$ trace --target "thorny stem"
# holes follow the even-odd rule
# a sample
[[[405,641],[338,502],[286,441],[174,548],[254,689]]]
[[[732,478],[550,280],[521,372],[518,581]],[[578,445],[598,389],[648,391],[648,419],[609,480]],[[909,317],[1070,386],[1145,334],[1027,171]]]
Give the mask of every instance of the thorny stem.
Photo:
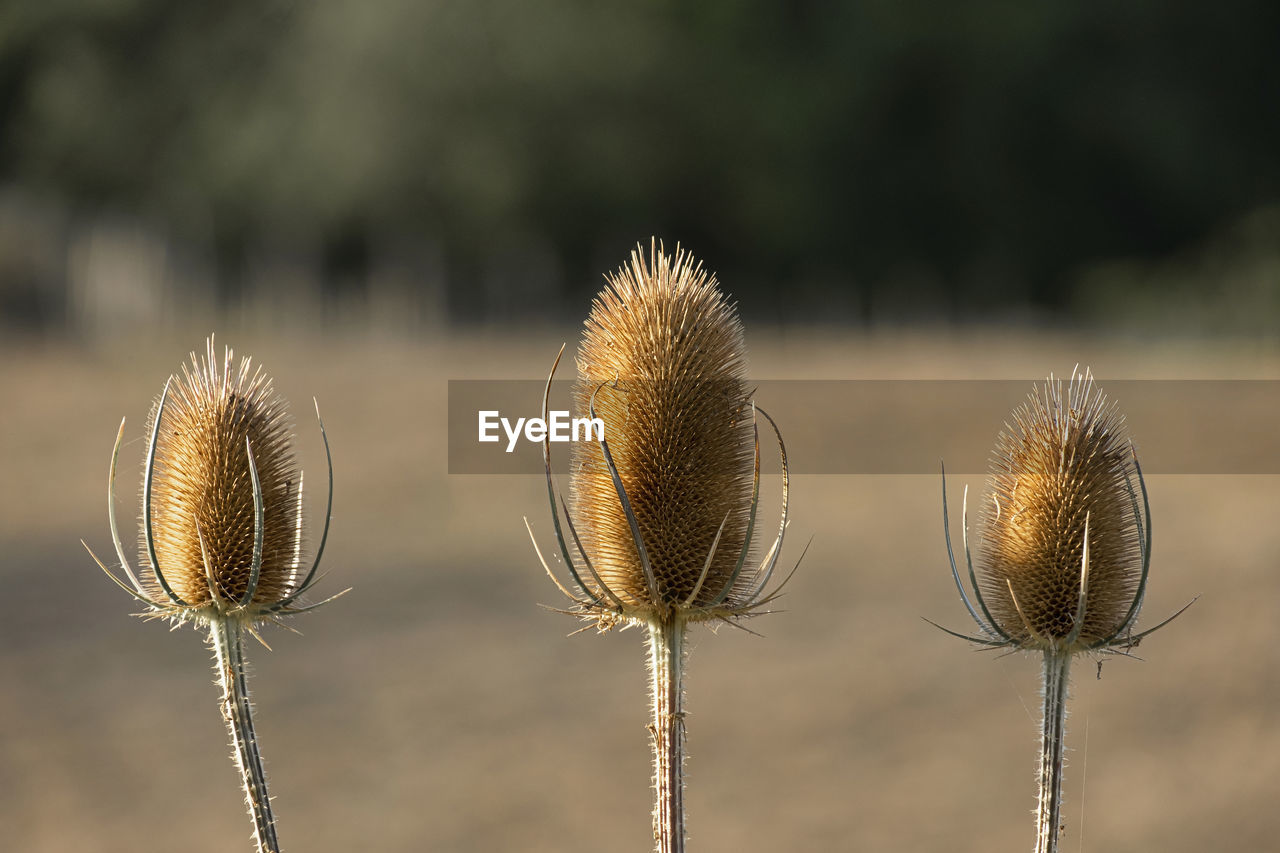
[[[1037,811],[1037,838],[1035,853],[1057,853],[1061,814],[1061,795],[1064,764],[1064,740],[1067,696],[1071,655],[1049,650],[1044,653],[1044,673],[1042,735],[1042,749],[1039,774],[1039,799]]]
[[[655,757],[654,785],[655,791],[654,836],[657,853],[684,853],[685,847],[683,764],[685,731],[683,705],[683,673],[686,620],[681,616],[669,613],[664,617],[657,616],[648,624],[653,721],[650,727]]]
[[[259,853],[279,853],[274,817],[271,810],[266,777],[253,724],[242,638],[245,630],[238,621],[220,614],[210,620],[210,644],[214,647],[216,679],[223,692],[221,703],[223,716],[227,723],[248,807],[254,823],[254,837]]]

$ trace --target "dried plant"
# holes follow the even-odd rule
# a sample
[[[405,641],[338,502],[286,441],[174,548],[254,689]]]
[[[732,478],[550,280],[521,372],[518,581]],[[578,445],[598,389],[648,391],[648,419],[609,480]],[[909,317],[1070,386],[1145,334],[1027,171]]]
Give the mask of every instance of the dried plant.
[[[1066,387],[1051,376],[1041,392],[1035,392],[1013,414],[1013,424],[1000,434],[992,463],[990,497],[982,510],[985,532],[975,569],[968,542],[967,487],[963,523],[965,556],[973,599],[968,594],[957,569],[950,538],[944,471],[943,486],[943,521],[952,573],[963,602],[983,635],[976,638],[941,630],[986,647],[1040,652],[1043,656],[1044,686],[1036,852],[1052,853],[1058,849],[1065,715],[1071,659],[1080,653],[1128,655],[1142,639],[1178,616],[1186,607],[1154,627],[1135,634],[1134,628],[1146,591],[1152,544],[1148,495],[1140,467],[1119,411],[1095,386],[1088,370],[1074,373]]]
[[[547,485],[559,548],[570,581],[567,586],[554,575],[534,541],[542,566],[572,603],[569,612],[605,630],[618,624],[647,629],[652,693],[656,848],[661,853],[684,851],[683,771],[684,751],[683,672],[687,625],[707,621],[736,624],[740,618],[761,613],[782,587],[768,591],[787,527],[788,472],[785,447],[774,420],[754,404],[747,382],[744,334],[734,306],[720,293],[715,280],[679,248],[673,257],[652,244],[647,261],[640,247],[594,301],[577,358],[576,408],[604,421],[605,433],[597,442],[578,442],[574,449],[571,483],[572,511],[560,500],[573,547],[567,543],[561,527],[547,441],[543,443]],[[757,412],[768,421],[779,441],[782,464],[782,516],[777,536],[761,559],[751,560],[759,492],[760,458]],[[543,411],[545,419],[551,385],[563,348],[548,378]]]
[[[230,348],[219,362],[210,337],[203,362],[193,353],[180,378],[170,377],[148,420],[149,441],[143,480],[140,560],[150,571],[135,575],[125,554],[115,520],[114,481],[125,424],[122,420],[111,459],[108,496],[109,519],[116,552],[127,583],[89,551],[102,570],[119,586],[148,607],[145,617],[167,619],[176,626],[188,622],[207,628],[215,659],[215,677],[222,690],[222,705],[260,853],[280,850],[267,785],[253,724],[243,645],[246,632],[262,641],[257,627],[325,604],[299,605],[299,598],[313,586],[327,537],[332,501],[332,463],[329,457],[329,488],[324,527],[310,570],[303,570],[302,474],[295,465],[287,406],[273,391],[271,380],[247,358],[234,365]],[[320,426],[328,459],[328,444],[322,420]]]

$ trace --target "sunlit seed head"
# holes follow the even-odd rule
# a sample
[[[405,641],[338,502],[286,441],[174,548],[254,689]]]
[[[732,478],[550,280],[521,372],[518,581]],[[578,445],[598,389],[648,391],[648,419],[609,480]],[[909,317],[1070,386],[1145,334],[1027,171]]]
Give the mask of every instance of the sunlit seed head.
[[[193,353],[191,364],[171,381],[156,441],[151,497],[151,520],[154,546],[160,570],[174,593],[193,609],[218,601],[237,603],[248,591],[255,540],[255,508],[249,457],[251,448],[261,488],[263,507],[263,541],[260,577],[248,611],[275,603],[289,595],[297,581],[300,540],[299,474],[294,457],[290,422],[285,401],[274,393],[271,380],[246,357],[235,364],[229,348],[219,363],[210,340],[202,360]],[[154,580],[150,582],[152,598],[164,600]],[[154,426],[157,411],[153,406],[147,432]],[[144,540],[141,559],[145,566],[148,558]]]
[[[1088,648],[1120,631],[1141,584],[1142,548],[1135,483],[1137,473],[1123,418],[1095,385],[1088,371],[1064,383],[1051,377],[1040,393],[1034,392],[1013,414],[1013,421],[999,437],[992,462],[990,492],[983,504],[985,531],[978,557],[979,585],[997,625],[1023,648],[1056,647],[1075,634],[1077,638],[1065,652]],[[1087,595],[1082,624],[1077,629],[1087,519],[1088,563]]]
[[[746,571],[734,579],[745,536],[752,497],[754,442],[743,330],[735,308],[721,293],[714,278],[680,248],[671,255],[652,245],[647,258],[639,247],[595,299],[576,361],[580,377],[575,389],[575,408],[585,414],[593,402],[649,555],[657,587],[654,601],[632,533],[599,445],[582,441],[574,445],[571,490],[574,514],[585,550],[604,583],[632,610],[660,610],[682,604],[698,589],[691,608],[707,606],[734,580],[729,594],[720,603],[730,611],[743,602],[749,591]],[[697,586],[722,521],[723,531],[705,580]]]

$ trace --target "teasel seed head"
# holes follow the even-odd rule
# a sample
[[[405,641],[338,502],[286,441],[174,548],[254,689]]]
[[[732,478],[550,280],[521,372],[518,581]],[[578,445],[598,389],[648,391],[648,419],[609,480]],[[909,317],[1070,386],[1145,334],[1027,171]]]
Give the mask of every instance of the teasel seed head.
[[[753,450],[750,391],[747,386],[744,333],[736,312],[706,273],[686,255],[660,256],[651,270],[638,255],[630,267],[608,277],[609,286],[595,299],[576,361],[580,378],[575,389],[575,409],[587,412],[595,398],[595,414],[605,422],[613,459],[648,550],[657,589],[651,591],[600,445],[579,442],[574,447],[570,496],[578,527],[602,581],[629,605],[672,605],[691,596],[723,520],[720,543],[694,604],[706,604],[730,579],[743,543],[752,494]]]
[[[944,485],[944,521],[953,574],[964,601],[984,636],[966,638],[986,645],[1045,651],[1059,655],[1128,648],[1170,620],[1139,634],[1132,633],[1144,597],[1150,563],[1151,525],[1146,486],[1121,413],[1096,386],[1088,369],[1083,373],[1074,371],[1068,383],[1050,376],[1043,389],[1033,391],[998,438],[991,466],[990,493],[982,508],[984,531],[975,573],[968,542],[967,508],[965,522],[965,554],[977,609],[963,587],[952,555]]]
[[[301,523],[299,512],[298,477],[286,404],[272,389],[272,381],[246,358],[233,368],[229,354],[220,368],[210,352],[204,362],[182,367],[182,377],[170,385],[165,417],[157,429],[158,399],[148,419],[148,432],[156,431],[151,490],[150,523],[156,556],[174,593],[192,606],[201,607],[216,599],[239,602],[248,590],[255,547],[255,511],[250,459],[254,459],[263,508],[263,531],[259,577],[250,606],[272,603],[287,595],[298,566]],[[140,548],[141,560],[149,557],[144,536]],[[151,590],[154,597],[163,594],[157,583]]]
[[[140,561],[151,570],[135,576],[123,551],[114,516],[114,479],[124,423],[118,435],[109,477],[109,515],[117,553],[128,584],[98,562],[114,581],[150,607],[150,614],[178,622],[233,618],[248,625],[319,606],[296,606],[297,599],[312,586],[327,537],[332,501],[332,464],[329,460],[329,495],[322,535],[310,571],[303,571],[302,474],[296,465],[287,403],[274,392],[271,379],[247,357],[236,363],[229,347],[219,361],[210,336],[203,359],[191,353],[191,364],[183,366],[181,377],[171,377],[151,411],[147,426],[149,441],[143,476]]]
[[[1142,564],[1141,524],[1133,495],[1136,470],[1122,415],[1096,390],[1088,373],[1073,377],[1065,393],[1061,380],[1049,380],[1042,395],[1033,396],[1013,413],[1013,425],[999,436],[992,465],[990,499],[984,503],[985,534],[979,556],[979,578],[997,623],[1022,644],[1059,644],[1074,634],[1074,643],[1085,647],[1119,632],[1137,593]],[[1088,566],[1082,624],[1077,624],[1083,569]]]
[[[754,613],[774,596],[764,592],[775,566],[786,525],[787,474],[785,449],[778,434],[783,464],[783,516],[777,538],[762,559],[753,559],[752,549],[759,487],[758,413],[778,432],[769,416],[754,405],[748,381],[743,329],[735,307],[721,292],[714,277],[680,247],[670,256],[654,241],[647,255],[638,246],[627,265],[607,277],[607,285],[594,301],[577,358],[579,378],[574,395],[576,414],[602,420],[604,438],[574,445],[571,480],[572,512],[563,506],[583,570],[577,569],[559,525],[549,461],[549,444],[544,444],[549,490],[562,555],[573,581],[575,612],[604,623],[721,619]]]

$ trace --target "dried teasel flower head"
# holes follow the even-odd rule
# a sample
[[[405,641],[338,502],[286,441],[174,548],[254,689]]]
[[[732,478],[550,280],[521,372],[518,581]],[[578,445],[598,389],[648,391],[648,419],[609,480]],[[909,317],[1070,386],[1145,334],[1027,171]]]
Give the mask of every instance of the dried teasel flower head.
[[[681,248],[670,256],[655,241],[646,255],[638,246],[628,264],[609,277],[588,318],[577,360],[580,378],[575,387],[575,408],[604,424],[599,441],[575,443],[571,479],[572,512],[564,509],[583,570],[577,568],[555,518],[563,558],[573,581],[575,612],[603,623],[720,619],[751,614],[773,597],[764,593],[776,563],[786,525],[786,453],[778,433],[783,463],[783,517],[777,538],[761,560],[751,559],[759,485],[758,412],[778,431],[770,417],[754,405],[747,381],[744,336],[735,306],[723,296],[714,277]],[[550,473],[549,444],[543,443],[553,515],[556,495]]]
[[[327,536],[332,499],[332,465],[329,461],[329,495],[323,532],[310,571],[303,568],[302,474],[295,463],[290,420],[285,401],[274,392],[270,378],[247,357],[236,363],[229,347],[219,361],[210,337],[202,360],[193,352],[180,377],[171,377],[153,408],[146,427],[149,441],[143,479],[140,559],[150,570],[135,576],[125,556],[114,519],[114,478],[124,423],[117,438],[110,471],[109,512],[117,553],[129,584],[108,570],[113,580],[150,607],[150,614],[179,622],[231,618],[249,625],[312,608],[294,604],[312,586]]]
[[[680,602],[692,595],[718,533],[721,540],[694,603],[705,604],[730,580],[744,541],[752,496],[753,438],[743,330],[735,311],[705,272],[680,253],[674,259],[659,255],[651,270],[640,256],[609,280],[609,286],[595,299],[579,351],[575,409],[593,412],[609,426],[609,447],[646,545],[655,583],[651,589],[600,446],[583,443],[576,444],[569,494],[583,542],[603,583],[630,605]]]
[[[986,645],[1043,651],[1060,655],[1129,648],[1168,621],[1138,635],[1132,632],[1144,597],[1150,562],[1151,524],[1145,483],[1122,416],[1095,385],[1090,371],[1073,373],[1068,383],[1052,377],[1013,413],[1013,420],[999,436],[992,462],[989,497],[983,507],[984,534],[975,573],[968,543],[966,510],[964,547],[977,607],[968,598],[952,557],[952,572],[967,608],[985,636],[970,639]],[[944,521],[947,525],[944,476]]]

